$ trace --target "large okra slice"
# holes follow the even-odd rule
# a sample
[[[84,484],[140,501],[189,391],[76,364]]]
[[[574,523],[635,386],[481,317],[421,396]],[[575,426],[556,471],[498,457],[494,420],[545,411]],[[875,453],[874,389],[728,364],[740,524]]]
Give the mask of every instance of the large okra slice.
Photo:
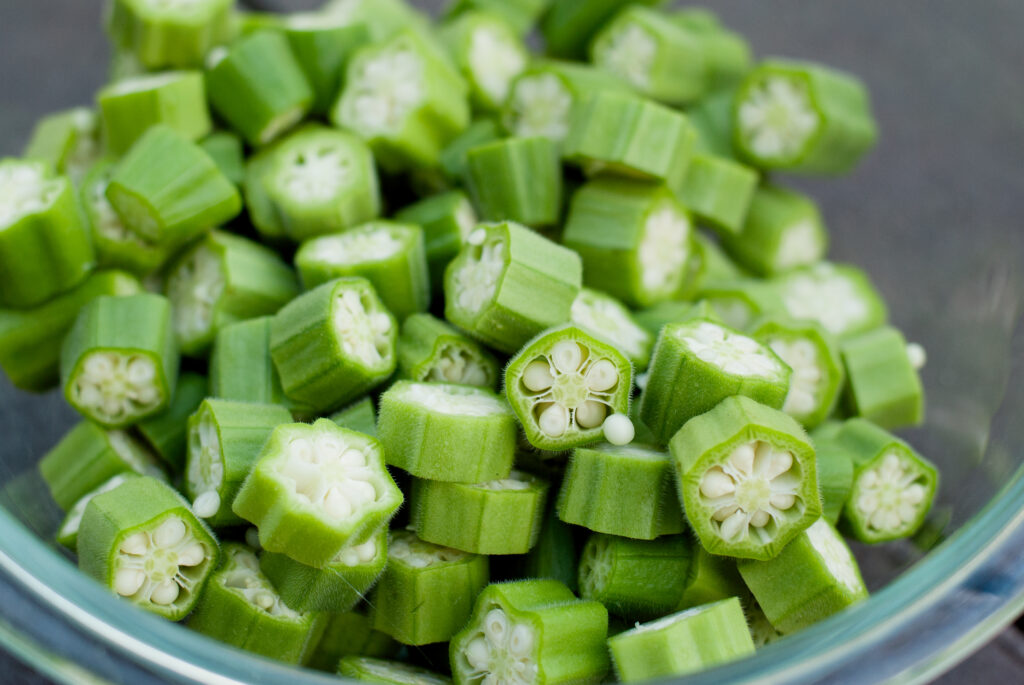
[[[481,111],[493,112],[501,108],[507,98],[512,80],[527,67],[530,56],[528,50],[513,28],[497,14],[485,11],[467,10],[441,26],[438,35],[469,85],[472,104]]]
[[[676,189],[682,203],[704,224],[724,235],[737,234],[744,226],[759,180],[757,173],[749,167],[727,158],[705,153],[699,153],[693,155],[682,182]]]
[[[664,325],[654,347],[647,385],[640,398],[640,417],[662,443],[666,443],[687,421],[712,409],[722,400],[733,395],[743,395],[771,407],[782,407],[789,389],[791,370],[770,348],[723,325],[700,319]]]
[[[186,502],[168,485],[149,476],[129,479],[112,490],[95,496],[87,505],[79,527],[77,549],[80,569],[139,607],[175,621],[184,618],[193,608],[220,556],[218,544],[206,526],[192,514]]]
[[[472,232],[462,250],[446,271],[445,286],[446,305],[445,316],[452,323],[500,351],[512,354],[544,329],[565,323],[570,317],[571,306],[581,287],[582,263],[578,254],[549,240],[518,224],[508,222],[497,224],[482,224]]]
[[[812,266],[795,270],[777,277],[771,282],[778,293],[785,311],[791,318],[812,320],[820,324],[832,334],[840,338],[868,331],[883,325],[887,317],[887,309],[884,301],[863,270],[850,265],[821,262]]]
[[[48,162],[58,174],[67,175],[74,183],[78,183],[87,170],[94,164],[101,152],[99,120],[95,112],[89,108],[78,107],[45,116],[37,122],[23,153],[23,158]]]
[[[57,542],[74,552],[77,548],[78,531],[87,505],[95,496],[113,490],[127,480],[139,476],[133,471],[125,471],[115,475],[94,489],[81,496],[68,510],[58,529],[56,536]]]
[[[271,322],[271,355],[286,395],[295,401],[320,411],[330,411],[356,398],[391,375],[396,366],[395,347],[398,326],[394,318],[384,307],[371,284],[363,278],[338,278],[300,296],[281,309]]]
[[[540,27],[548,53],[564,58],[583,59],[594,36],[623,6],[622,0],[551,0],[549,8],[543,19]],[[639,0],[638,4],[649,5],[658,5],[661,0]]]
[[[324,632],[307,663],[309,668],[330,672],[336,672],[341,658],[347,656],[360,656],[372,658],[385,658],[396,656],[399,646],[391,637],[372,628],[372,623],[366,611],[361,608],[346,612],[328,614]]]
[[[482,221],[513,221],[535,228],[547,227],[559,223],[563,191],[562,170],[557,148],[549,138],[541,136],[501,139],[470,149],[467,154],[465,179],[468,191]]]
[[[584,287],[573,302],[570,314],[571,323],[586,330],[599,339],[614,346],[627,356],[637,369],[643,370],[648,364],[655,337],[638,323],[629,309],[615,298],[600,291]]]
[[[814,450],[801,426],[786,414],[742,396],[734,396],[724,400],[712,410],[688,421],[672,439],[670,448],[677,467],[679,494],[690,524],[703,546],[713,554],[761,560],[773,559],[791,540],[822,516]]]
[[[381,396],[378,433],[386,448],[387,464],[401,468],[419,478],[449,482],[476,483],[507,478],[511,471],[516,449],[516,428],[515,417],[503,400],[493,392],[479,387],[438,383],[398,381]]]
[[[851,412],[885,428],[892,429],[920,424],[924,418],[924,395],[920,379],[903,336],[896,328],[883,327],[844,340],[842,346],[842,358],[847,373],[846,402]]]
[[[353,680],[396,685],[447,685],[451,683],[450,679],[427,669],[400,662],[363,656],[348,655],[343,657],[337,665],[337,674]]]
[[[331,415],[330,419],[340,426],[375,437],[377,437],[376,422],[376,414],[372,400],[368,396],[341,410]]]
[[[532,579],[488,586],[477,598],[468,625],[450,640],[450,656],[453,679],[458,685],[481,683],[508,683],[513,685],[600,682],[610,667],[605,644],[608,626],[607,610],[598,602],[577,599],[565,585],[555,580]]]
[[[187,420],[197,409],[208,393],[207,377],[195,373],[187,372],[180,375],[173,395],[168,407],[162,412],[140,422],[135,425],[135,431],[145,443],[175,474],[180,473],[185,463],[187,436]]]
[[[477,224],[477,216],[466,195],[461,191],[456,190],[429,197],[405,208],[395,214],[394,221],[416,224],[422,228],[427,262],[433,292],[437,293],[443,290],[444,272],[447,265],[457,255],[463,244]]]
[[[368,541],[391,517],[402,502],[402,495],[386,471],[381,446],[374,438],[339,427],[328,419],[319,419],[313,424],[284,424],[275,428],[260,452],[259,459],[242,485],[232,505],[234,513],[258,527],[260,544],[264,550],[283,553],[301,563],[319,568],[329,563],[345,548]]]
[[[607,432],[609,441],[616,440],[618,431],[609,427],[620,421],[614,416],[627,414],[632,384],[632,367],[628,359],[616,348],[600,341],[578,328],[570,325],[550,329],[527,344],[510,362],[505,371],[504,386],[509,403],[519,419],[529,442],[536,447],[547,450],[564,450],[598,441]]]
[[[734,260],[750,272],[760,276],[770,276],[796,268],[812,265],[822,259],[827,249],[828,239],[818,207],[808,196],[773,185],[762,185],[754,193],[745,222],[737,233],[723,235],[723,245]]]
[[[387,634],[405,645],[425,645],[449,640],[469,619],[474,600],[488,582],[489,569],[487,557],[467,553],[422,541],[414,533],[404,530],[392,531],[388,546],[388,563],[370,600],[373,628]]]
[[[349,22],[344,16],[333,16],[324,12],[305,12],[283,16],[281,28],[295,58],[314,94],[311,113],[322,116],[328,113],[336,95],[343,76],[345,67],[354,52],[371,41],[370,30],[364,22]]]
[[[107,18],[107,30],[114,45],[123,50],[130,51],[145,70],[198,67],[210,49],[230,39],[232,32],[232,0],[112,0]]]
[[[64,341],[61,356],[61,381],[67,401],[85,417],[109,428],[123,427],[159,413],[168,405],[176,386],[179,358],[171,323],[171,306],[165,298],[150,294],[98,297],[84,306]]]
[[[403,322],[396,349],[399,369],[402,375],[414,381],[442,382],[476,386],[491,389],[495,387],[498,377],[498,362],[484,348],[443,321],[429,314],[412,314]]]
[[[218,331],[211,351],[209,363],[209,390],[212,397],[243,402],[282,405],[301,415],[313,415],[313,410],[288,398],[284,393],[279,376],[271,357],[270,346],[272,317],[266,316],[229,324]]]

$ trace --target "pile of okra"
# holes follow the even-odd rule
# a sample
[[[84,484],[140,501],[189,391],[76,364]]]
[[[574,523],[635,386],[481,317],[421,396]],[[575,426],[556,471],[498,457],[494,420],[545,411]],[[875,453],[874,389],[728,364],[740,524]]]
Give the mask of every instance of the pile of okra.
[[[0,161],[0,363],[14,386],[37,393],[57,387],[82,418],[39,463],[42,478],[65,516],[56,538],[76,554],[81,570],[133,605],[258,655],[376,682],[496,684],[630,682],[694,672],[737,659],[866,599],[868,593],[846,538],[873,545],[914,535],[932,506],[936,467],[890,431],[921,422],[924,350],[887,324],[887,307],[863,270],[827,260],[826,224],[813,198],[786,186],[783,175],[839,176],[852,170],[877,139],[868,96],[857,77],[808,61],[753,58],[748,43],[706,10],[613,0],[455,0],[435,23],[401,0],[333,0],[317,11],[286,15],[242,12],[229,0],[110,0],[105,19],[113,50],[109,79],[90,106],[52,114],[39,122],[22,157]],[[540,36],[543,52],[530,53],[526,35]]]

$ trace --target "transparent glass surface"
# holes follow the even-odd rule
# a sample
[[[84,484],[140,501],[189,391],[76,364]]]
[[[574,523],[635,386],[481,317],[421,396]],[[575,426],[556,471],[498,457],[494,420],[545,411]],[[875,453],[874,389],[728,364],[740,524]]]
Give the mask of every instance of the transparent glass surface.
[[[892,320],[928,349],[928,364],[922,375],[928,392],[928,423],[905,435],[942,469],[940,495],[925,534],[912,541],[856,550],[874,594],[868,602],[765,649],[752,658],[686,680],[692,682],[919,682],[953,665],[1012,620],[1024,606],[1024,371],[1020,325],[1024,287],[1024,82],[1020,76],[1024,3],[1008,0],[965,3],[954,0],[848,0],[826,3],[780,0],[759,2],[707,2],[731,25],[750,37],[758,53],[817,59],[860,74],[870,86],[882,132],[880,146],[852,176],[836,180],[789,180],[819,197],[832,237],[832,257],[865,265],[891,304]],[[136,610],[83,576],[52,541],[60,517],[35,469],[37,460],[75,420],[58,395],[32,396],[14,391],[5,378],[0,381],[0,641],[53,677],[70,682],[337,683],[336,677],[301,671],[247,655]],[[47,111],[88,103],[104,77],[106,49],[99,26],[100,0],[1,1],[0,11],[0,154],[18,155],[35,119]]]

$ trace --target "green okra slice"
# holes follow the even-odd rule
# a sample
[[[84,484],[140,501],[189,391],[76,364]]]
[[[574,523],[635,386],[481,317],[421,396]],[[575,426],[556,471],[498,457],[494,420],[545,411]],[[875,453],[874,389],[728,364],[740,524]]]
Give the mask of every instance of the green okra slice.
[[[771,58],[761,63],[746,76],[736,93],[733,107],[735,147],[743,158],[758,168],[807,174],[836,175],[850,171],[877,140],[877,130],[867,92],[862,83],[853,75],[812,63]]]
[[[683,532],[685,525],[675,490],[672,460],[667,453],[637,444],[621,446],[603,444],[574,450],[565,474],[558,500],[558,516],[562,521],[595,531],[633,539],[650,540],[659,536]]]
[[[491,389],[495,388],[499,375],[497,361],[484,348],[443,321],[429,314],[412,314],[403,322],[396,348],[399,369],[402,376],[415,381],[442,382],[476,386]]]
[[[447,265],[458,253],[463,244],[478,222],[476,214],[467,196],[462,191],[454,190],[429,197],[405,208],[395,214],[394,221],[419,225],[423,231],[425,250],[432,292],[439,293],[443,290],[444,272]]]
[[[342,657],[337,665],[337,674],[353,680],[396,685],[446,685],[451,683],[451,679],[426,669],[401,662],[364,656],[347,655]]]
[[[497,13],[468,9],[441,25],[438,36],[469,86],[471,102],[476,109],[487,112],[494,112],[500,109],[507,98],[511,83],[527,66],[530,56],[527,47],[514,29]]]
[[[833,527],[823,520],[819,519],[790,543],[772,560],[742,560],[737,564],[740,574],[770,623],[780,634],[788,634],[805,628],[867,598],[868,592],[862,579],[856,560],[843,539]]]
[[[368,396],[341,410],[331,415],[330,419],[343,428],[347,428],[377,438],[376,421],[376,414],[372,400]]]
[[[239,186],[243,184],[245,176],[245,153],[243,141],[237,134],[227,131],[215,131],[198,142],[200,147],[210,156],[221,171],[234,185]]]
[[[476,599],[472,616],[464,629],[451,639],[450,657],[453,680],[459,685],[482,682],[522,684],[600,683],[610,667],[605,643],[608,627],[608,612],[599,602],[577,599],[563,583],[546,579],[531,579],[490,585]]]
[[[646,307],[673,297],[684,286],[685,265],[691,253],[692,224],[689,215],[667,187],[634,180],[614,178],[597,178],[586,183],[573,195],[563,237],[563,243],[582,257],[585,285],[605,291],[632,307]]]
[[[848,451],[854,465],[853,484],[844,508],[840,525],[857,540],[871,544],[912,536],[921,526],[932,505],[938,483],[938,473],[934,465],[915,451],[906,443],[865,419],[852,419],[844,423],[835,440]]]
[[[145,239],[160,244],[183,245],[211,228],[227,222],[241,211],[242,203],[238,190],[203,149],[163,123],[150,128],[127,152],[110,179],[105,195],[126,227]]]
[[[539,535],[549,483],[522,471],[514,470],[505,478],[474,484],[449,483],[438,481],[414,480],[411,498],[411,526],[422,540],[476,554],[497,555],[525,554],[535,545]]]
[[[281,309],[271,322],[270,352],[285,394],[294,401],[321,411],[333,410],[358,397],[390,376],[396,368],[395,346],[398,326],[394,317],[386,310],[372,285],[365,278],[349,277],[328,282],[300,296]]]
[[[562,58],[573,59],[584,59],[587,53],[587,49],[595,35],[625,4],[620,0],[551,0],[549,9],[542,20],[540,27],[548,53]],[[639,0],[638,4],[653,6],[660,4],[661,0]]]
[[[309,668],[330,672],[337,671],[340,658],[347,656],[361,656],[375,658],[387,658],[395,656],[400,646],[391,637],[372,628],[372,622],[365,610],[357,608],[351,611],[326,615],[325,628],[321,638],[314,649],[307,663]]]
[[[311,110],[312,114],[322,116],[328,113],[341,85],[345,67],[353,53],[371,41],[370,28],[363,22],[349,22],[347,18],[322,12],[302,12],[285,15],[281,20],[281,28],[295,58],[314,94]]]
[[[710,411],[688,421],[671,440],[670,449],[677,468],[679,496],[690,524],[705,549],[714,554],[761,560],[772,559],[791,540],[822,516],[814,449],[802,427],[788,415],[742,396],[733,396],[724,400]]]
[[[366,542],[389,521],[402,502],[402,495],[385,469],[381,444],[372,437],[342,428],[328,419],[319,419],[313,424],[283,424],[275,428],[261,450],[258,459],[235,498],[232,507],[234,513],[258,527],[260,545],[266,551],[283,553],[304,564],[320,568],[331,562],[343,548]]]
[[[453,0],[447,4],[446,15],[457,17],[463,13],[479,11],[489,13],[500,18],[520,36],[526,35],[545,11],[550,4],[550,0]]]
[[[773,627],[756,601],[750,600],[744,608],[746,619],[755,648],[759,649],[782,638],[784,636]]]
[[[718,665],[741,659],[753,654],[755,649],[739,599],[734,597],[710,604],[690,609],[644,624],[609,638],[608,643],[617,676],[623,682],[638,682],[696,673]]]
[[[66,175],[76,184],[100,155],[99,122],[97,115],[91,108],[77,107],[72,109],[54,113],[43,117],[35,126],[23,153],[24,159],[47,161],[58,174]]]
[[[499,351],[513,353],[542,330],[568,322],[571,306],[581,287],[583,266],[579,255],[567,248],[558,245],[523,226],[512,222],[483,224],[471,233],[459,254],[449,265],[445,275],[446,319]]]
[[[270,346],[272,317],[265,316],[229,324],[218,331],[210,354],[209,367],[209,390],[212,397],[235,401],[283,405],[299,415],[314,414],[313,410],[290,399],[284,393],[279,376],[271,357]]]
[[[689,208],[699,221],[724,235],[738,234],[745,225],[752,200],[756,195],[759,179],[756,172],[744,165],[724,157],[703,153],[693,154],[683,182],[678,187],[677,192],[682,203]]]
[[[728,396],[741,395],[774,408],[782,407],[789,389],[791,370],[770,348],[723,325],[702,319],[667,324],[663,327],[654,348],[647,385],[640,398],[639,416],[663,444],[668,442],[687,421],[712,409]]]
[[[527,343],[506,366],[504,381],[505,393],[531,444],[541,449],[564,450],[598,441],[604,434],[609,441],[615,440],[615,416],[627,414],[632,384],[632,365],[622,352],[572,325],[566,325],[548,330]]]
[[[180,473],[185,464],[186,457],[187,425],[188,417],[197,410],[201,402],[206,398],[208,390],[208,382],[206,377],[196,373],[186,372],[180,375],[171,400],[167,408],[159,414],[139,422],[135,426],[136,433],[155,454],[176,473]]]
[[[571,310],[571,323],[586,330],[599,339],[616,347],[627,356],[639,371],[647,367],[654,341],[654,335],[638,323],[629,309],[615,298],[600,291],[584,287],[574,300]]]
[[[816,431],[812,436],[816,452],[816,461],[822,504],[822,518],[831,525],[836,526],[841,514],[850,498],[853,487],[854,471],[854,458],[847,446],[832,437],[820,437]]]
[[[185,492],[192,502],[192,511],[214,528],[243,524],[243,520],[232,511],[232,504],[244,480],[260,455],[262,447],[275,427],[292,421],[291,413],[285,407],[207,398],[187,420],[187,454],[184,472]]]
[[[689,566],[682,593],[678,597],[677,610],[687,609],[734,597],[740,597],[746,605],[749,593],[737,569],[737,561],[733,558],[713,555],[699,543],[693,545]]]
[[[86,303],[64,341],[61,354],[61,382],[67,402],[85,417],[108,428],[120,428],[157,414],[168,406],[176,386],[179,358],[171,323],[170,303],[161,296],[146,293],[121,297],[101,296]]]
[[[329,0],[320,7],[320,13],[333,17],[347,24],[363,24],[367,26],[372,42],[377,43],[387,40],[403,30],[412,29],[425,33],[429,27],[429,18],[406,0]]]
[[[74,552],[77,547],[78,532],[86,507],[93,497],[112,490],[130,478],[134,478],[140,475],[132,471],[125,471],[115,475],[94,489],[80,497],[68,510],[57,531],[56,540],[60,544]]]
[[[254,653],[288,663],[301,664],[310,656],[324,627],[324,617],[313,612],[293,610],[286,604],[269,579],[261,572],[259,560],[253,550],[242,544],[228,543],[222,549],[223,561],[220,567],[210,578],[195,611],[188,619],[188,627],[209,637]]]
[[[679,323],[696,319],[707,320],[717,324],[723,323],[712,305],[706,300],[700,300],[696,302],[673,300],[667,300],[645,309],[633,313],[634,320],[642,327],[651,334],[652,339],[656,339],[662,328],[666,325],[672,323]]]
[[[735,88],[725,88],[708,95],[687,109],[686,113],[697,134],[695,150],[701,153],[713,155],[727,159],[739,161],[740,157],[733,144],[733,104],[735,97]]]
[[[503,137],[502,132],[497,121],[493,118],[483,117],[474,120],[458,135],[445,146],[440,155],[440,168],[446,180],[452,183],[461,183],[465,175],[466,157],[468,150],[481,145],[499,140]]]
[[[740,279],[748,275],[745,270],[733,261],[725,252],[719,242],[700,232],[694,234],[694,249],[701,256],[700,273],[700,280],[710,283]]]
[[[336,278],[348,276],[362,276],[373,285],[387,309],[400,321],[415,313],[427,310],[431,295],[423,232],[418,225],[379,220],[370,222],[338,234],[319,236],[303,242],[295,256],[295,263],[304,287],[311,289]]]
[[[80,284],[95,266],[95,254],[78,208],[73,187],[69,178],[55,175],[47,161],[8,159],[0,159],[0,280],[0,307],[22,309],[34,307]]]
[[[924,391],[916,368],[911,359],[907,344],[900,330],[890,327],[882,327],[844,340],[841,349],[848,380],[845,390],[845,401],[852,414],[865,418],[884,428],[892,429],[921,424],[924,418]]]
[[[672,13],[669,18],[678,26],[698,40],[704,59],[706,79],[709,93],[733,86],[752,68],[752,58],[750,46],[743,36],[724,27],[712,13],[698,8],[685,8]]]
[[[129,478],[111,491],[95,495],[86,507],[78,530],[77,549],[80,569],[135,605],[174,621],[184,618],[195,605],[220,557],[219,545],[207,527],[192,514],[186,502],[167,484],[151,477]]]
[[[725,324],[740,331],[747,331],[761,319],[784,315],[788,312],[779,290],[774,282],[742,276],[722,279],[716,278],[704,278],[698,291],[699,297],[708,301]]]
[[[512,468],[516,447],[516,418],[501,397],[484,388],[444,383],[398,381],[381,395],[377,429],[381,442],[385,445],[387,465],[398,467],[419,478],[458,483],[476,483],[507,478]]]
[[[887,308],[884,301],[864,271],[854,266],[829,262],[820,262],[812,266],[794,270],[776,277],[771,283],[781,299],[784,310],[791,318],[816,321],[832,334],[840,339],[877,328],[885,324],[887,317]]]
[[[131,52],[144,70],[199,67],[209,50],[229,40],[232,34],[232,12],[234,3],[229,0],[112,0],[105,25],[112,42],[119,49]]]
[[[480,218],[485,221],[512,221],[536,228],[552,226],[560,221],[563,191],[562,170],[557,148],[549,138],[542,136],[503,139],[470,149],[466,158],[466,185]]]
[[[487,557],[463,552],[423,541],[409,530],[391,531],[388,547],[388,562],[370,600],[373,628],[406,645],[425,645],[449,640],[469,620],[474,601],[488,582],[489,570]]]

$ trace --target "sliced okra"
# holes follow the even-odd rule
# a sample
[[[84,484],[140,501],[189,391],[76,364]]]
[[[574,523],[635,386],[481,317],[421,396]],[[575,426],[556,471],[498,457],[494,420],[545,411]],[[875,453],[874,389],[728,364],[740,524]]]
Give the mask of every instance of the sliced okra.
[[[686,8],[673,12],[670,16],[671,21],[698,40],[704,59],[708,91],[713,92],[732,86],[748,72],[753,64],[750,46],[743,36],[724,27],[712,13],[698,8]]]
[[[301,415],[314,414],[313,410],[292,400],[285,395],[278,373],[271,358],[270,347],[272,317],[266,316],[233,323],[225,326],[218,331],[211,351],[209,363],[209,390],[212,397],[234,401],[282,405]]]
[[[574,592],[578,590],[578,555],[572,527],[559,519],[554,501],[549,501],[540,529],[539,535],[536,543],[527,554],[516,559],[513,566],[517,578],[546,578],[562,582]]]
[[[822,504],[822,518],[831,525],[836,526],[841,514],[850,498],[853,487],[854,471],[854,462],[853,455],[847,446],[832,437],[822,437],[815,431],[812,436],[816,452],[816,461]]]
[[[407,29],[424,31],[428,26],[428,17],[405,0],[329,0],[321,6],[319,12],[347,24],[365,24],[369,30],[371,39],[375,44],[391,38],[397,33]]]
[[[372,628],[372,622],[365,610],[358,608],[347,612],[328,614],[324,631],[306,664],[310,668],[328,672],[336,672],[341,658],[347,656],[361,656],[375,658],[386,658],[395,656],[400,646],[391,637]]]
[[[615,298],[600,291],[583,287],[572,304],[570,322],[586,330],[599,339],[616,347],[627,356],[639,371],[647,367],[654,341],[654,335],[638,323],[629,309]]]
[[[499,14],[468,9],[442,25],[439,31],[439,37],[469,85],[471,101],[475,108],[488,113],[499,110],[507,98],[511,83],[527,66],[530,58],[526,45],[512,27]]]
[[[114,489],[93,497],[86,507],[79,526],[77,549],[80,569],[135,605],[174,621],[184,618],[193,608],[220,557],[219,545],[207,527],[192,514],[187,503],[167,484],[150,477],[129,478]]]
[[[437,294],[443,290],[444,272],[447,265],[458,253],[463,244],[477,224],[477,216],[467,197],[462,191],[454,190],[429,197],[405,208],[395,215],[395,221],[416,224],[422,228],[427,262],[431,280],[432,291]]]
[[[337,674],[353,680],[396,685],[448,685],[452,683],[450,679],[427,669],[401,662],[357,655],[347,655],[342,657],[337,665]]]
[[[189,416],[195,412],[208,393],[208,383],[206,377],[196,373],[186,372],[180,375],[173,395],[168,407],[162,412],[135,425],[135,431],[145,443],[175,474],[180,473],[185,464],[187,437],[187,421]]]
[[[699,253],[701,258],[700,277],[701,281],[711,283],[725,281],[736,280],[748,275],[745,270],[733,261],[726,253],[719,243],[703,233],[695,233],[694,238],[695,251]]]
[[[23,153],[23,158],[48,162],[58,174],[67,175],[74,183],[78,183],[87,170],[95,163],[101,152],[99,120],[93,109],[78,107],[45,116],[36,125]]]
[[[695,145],[696,151],[732,160],[740,161],[740,157],[734,146],[733,137],[733,104],[735,97],[735,88],[724,88],[705,97],[687,109],[687,115],[697,134]]]
[[[259,458],[235,497],[232,507],[234,513],[258,527],[260,544],[264,550],[283,553],[304,564],[320,568],[331,562],[344,548],[367,542],[381,527],[385,526],[402,502],[402,495],[385,469],[381,444],[372,437],[342,428],[328,419],[319,419],[313,424],[283,424],[275,428],[259,453]]]
[[[844,340],[842,344],[842,357],[848,380],[845,390],[847,405],[852,414],[865,418],[884,428],[893,429],[920,424],[924,418],[924,391],[908,345],[899,330],[891,327],[882,327]]]
[[[312,114],[322,116],[328,113],[336,95],[348,61],[354,52],[371,41],[369,26],[362,22],[350,22],[344,17],[321,12],[301,12],[287,15],[281,21],[281,28],[295,58],[314,94],[311,110]]]
[[[373,628],[390,635],[399,642],[408,645],[425,645],[449,640],[469,619],[474,601],[489,579],[488,557],[463,552],[423,541],[410,531],[392,530],[388,544],[388,562],[370,600]]]
[[[330,419],[343,428],[347,428],[377,438],[376,423],[376,414],[372,400],[368,396],[341,410],[331,415]]]
[[[461,183],[465,176],[466,158],[469,149],[491,142],[499,140],[503,137],[501,129],[498,123],[494,118],[482,117],[472,121],[464,130],[447,144],[440,154],[440,167],[445,179],[450,183]]]
[[[774,282],[742,276],[737,278],[705,278],[699,289],[699,296],[710,304],[727,325],[741,331],[748,331],[760,318],[771,317],[786,313],[785,305],[780,296],[780,292]]]
[[[199,141],[200,147],[210,156],[221,171],[234,185],[239,186],[243,184],[245,176],[245,153],[243,141],[237,134],[227,131],[216,131]]]
[[[792,318],[816,321],[833,335],[842,338],[871,330],[884,325],[887,318],[887,309],[884,301],[864,271],[851,265],[821,262],[812,266],[794,270],[774,278],[773,284],[780,297],[786,313]]]
[[[705,153],[693,154],[684,179],[677,189],[680,200],[703,223],[724,235],[739,234],[747,221],[752,199],[756,197],[759,179],[757,173],[745,165],[727,158]]]
[[[465,182],[480,218],[485,221],[512,221],[536,228],[554,226],[560,220],[563,191],[562,170],[557,148],[549,138],[541,136],[502,139],[472,148],[467,152]]]
[[[114,45],[123,50],[130,51],[145,70],[200,67],[209,50],[231,39],[233,4],[232,0],[113,0],[107,18],[107,30]]]
[[[609,659],[605,643],[608,627],[608,612],[599,602],[577,599],[563,583],[547,579],[532,579],[489,585],[477,598],[468,625],[451,639],[450,657],[453,680],[459,685],[484,682],[516,685],[600,682],[609,669]]]
[[[699,543],[693,545],[688,571],[682,594],[678,596],[677,610],[687,609],[738,596],[746,603],[749,598],[749,593],[737,569],[736,559],[712,554]]]
[[[58,543],[74,552],[77,547],[78,532],[86,507],[93,497],[112,490],[130,478],[139,477],[134,471],[125,471],[115,475],[94,489],[81,496],[68,510],[57,531],[56,538]]]
[[[543,19],[540,27],[548,53],[565,59],[584,59],[589,45],[597,32],[624,6],[620,0],[550,0],[549,8]],[[638,4],[656,6],[661,0],[640,0]]]
[[[499,373],[497,361],[484,348],[443,321],[429,314],[413,314],[403,322],[396,349],[399,368],[403,376],[415,381],[442,382],[476,386],[491,389],[495,387]]]
[[[516,427],[515,416],[500,396],[484,388],[444,383],[398,381],[381,395],[378,433],[386,448],[387,464],[398,467],[419,478],[449,482],[476,483],[507,478],[512,468],[516,447]]]
[[[672,300],[667,300],[645,309],[633,313],[634,320],[642,327],[651,334],[652,339],[656,339],[664,326],[671,323],[680,323],[697,319],[705,320],[718,324],[723,323],[712,305],[706,300],[700,300],[696,302]]]
[[[550,4],[549,0],[455,0],[447,5],[446,14],[458,17],[461,13],[477,11],[490,13],[500,18],[515,31],[517,35],[523,36],[527,34]]]

